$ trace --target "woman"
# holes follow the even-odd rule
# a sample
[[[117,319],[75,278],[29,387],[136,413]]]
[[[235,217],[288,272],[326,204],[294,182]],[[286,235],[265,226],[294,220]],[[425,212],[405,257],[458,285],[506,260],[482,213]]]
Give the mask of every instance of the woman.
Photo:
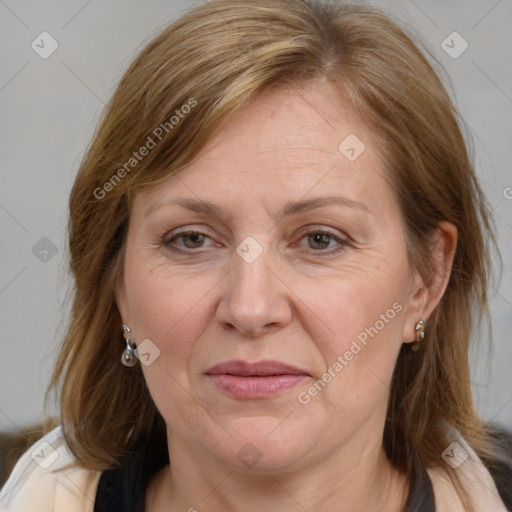
[[[379,11],[332,2],[269,0],[237,2],[213,0],[185,14],[146,46],[122,78],[81,166],[70,199],[70,265],[76,284],[71,321],[49,389],[61,388],[62,424],[22,457],[1,494],[0,503],[10,511],[88,511],[261,510],[392,511],[506,511],[491,472],[504,457],[476,413],[471,394],[467,354],[474,310],[485,313],[491,222],[488,208],[474,174],[452,103],[431,65],[401,29]]]

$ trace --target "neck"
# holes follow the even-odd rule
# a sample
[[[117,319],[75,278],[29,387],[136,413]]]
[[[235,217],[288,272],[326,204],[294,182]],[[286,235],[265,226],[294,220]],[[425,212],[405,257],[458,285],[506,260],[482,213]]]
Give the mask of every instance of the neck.
[[[361,450],[351,449],[345,453],[336,453],[295,471],[251,473],[237,472],[204,457],[193,451],[173,447],[170,466],[163,468],[151,482],[146,497],[146,508],[147,512],[210,510],[257,512],[269,507],[283,512],[305,510],[321,510],[325,512],[361,512],[371,510],[401,511],[409,491],[409,483],[407,477],[396,470],[388,461],[380,445],[365,445]]]

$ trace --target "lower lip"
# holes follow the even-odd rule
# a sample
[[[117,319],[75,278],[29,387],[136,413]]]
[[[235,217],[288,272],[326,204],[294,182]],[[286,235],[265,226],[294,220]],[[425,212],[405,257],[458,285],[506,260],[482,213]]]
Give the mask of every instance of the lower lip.
[[[263,376],[238,376],[221,374],[223,375],[208,375],[220,390],[234,397],[244,399],[255,399],[269,397],[296,386],[307,378],[307,375],[285,375]]]

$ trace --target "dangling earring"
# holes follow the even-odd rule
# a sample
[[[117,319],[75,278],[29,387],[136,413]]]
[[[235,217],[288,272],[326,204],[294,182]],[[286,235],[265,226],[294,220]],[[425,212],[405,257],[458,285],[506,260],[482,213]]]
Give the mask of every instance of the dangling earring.
[[[418,351],[421,347],[421,343],[424,339],[425,335],[425,329],[426,325],[424,321],[420,319],[415,326],[415,330],[416,334],[415,337],[415,341],[411,346],[411,350],[416,351]]]
[[[126,342],[126,347],[122,353],[121,360],[122,364],[128,367],[133,367],[136,363],[137,359],[135,353],[136,346],[130,338],[130,334],[131,330],[125,323],[122,327],[123,329],[123,336]]]

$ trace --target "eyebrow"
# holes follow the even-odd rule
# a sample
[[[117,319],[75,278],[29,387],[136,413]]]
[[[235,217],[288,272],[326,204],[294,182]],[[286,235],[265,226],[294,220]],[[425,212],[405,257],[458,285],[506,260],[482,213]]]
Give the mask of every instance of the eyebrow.
[[[326,197],[316,198],[292,202],[288,202],[283,206],[281,217],[283,217],[300,214],[318,208],[335,204],[361,211],[368,214],[373,215],[373,213],[365,203],[342,196],[328,196]],[[153,211],[163,206],[175,204],[192,211],[218,217],[222,219],[226,217],[223,209],[213,203],[206,201],[197,199],[175,198],[173,200],[154,203],[144,212],[144,216],[148,215]]]

